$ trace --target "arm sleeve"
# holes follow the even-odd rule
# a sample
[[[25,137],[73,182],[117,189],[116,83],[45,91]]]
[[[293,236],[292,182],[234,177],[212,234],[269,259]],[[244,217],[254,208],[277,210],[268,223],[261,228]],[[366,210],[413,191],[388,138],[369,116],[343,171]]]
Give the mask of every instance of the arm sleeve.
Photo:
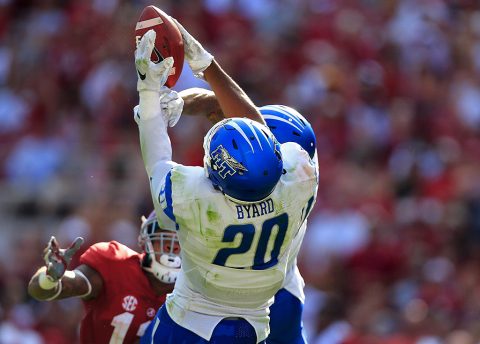
[[[165,178],[175,164],[172,160],[172,149],[165,122],[161,110],[158,94],[154,92],[140,92],[140,102],[138,107],[133,111],[138,111],[135,116],[139,129],[140,142],[143,160],[150,182],[150,186],[155,208],[158,212],[159,208],[160,193],[165,184]]]

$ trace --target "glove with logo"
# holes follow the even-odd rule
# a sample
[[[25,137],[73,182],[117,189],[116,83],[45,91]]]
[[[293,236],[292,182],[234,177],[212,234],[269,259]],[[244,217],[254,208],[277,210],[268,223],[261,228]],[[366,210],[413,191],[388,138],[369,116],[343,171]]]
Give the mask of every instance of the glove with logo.
[[[183,110],[184,100],[180,97],[176,91],[171,90],[165,86],[163,86],[160,91],[159,101],[165,123],[167,126],[171,127],[175,126],[178,121],[179,120]],[[141,107],[138,105],[134,107],[134,120],[138,125],[141,118],[139,108]]]
[[[141,39],[135,52],[135,63],[138,76],[137,87],[137,91],[153,91],[160,92],[161,87],[164,85],[170,73],[173,63],[173,57],[168,57],[156,64],[151,61],[151,55],[154,48],[154,45],[156,34],[154,30],[149,30]]]
[[[185,58],[190,67],[197,78],[203,78],[203,72],[212,62],[214,57],[186,30],[176,19],[172,18],[175,23],[180,31],[181,32],[184,43]]]
[[[81,237],[77,237],[70,246],[66,249],[60,249],[56,238],[52,236],[44,252],[44,259],[46,267],[46,277],[52,282],[56,282],[60,280],[65,273],[72,258],[79,249],[85,240]]]

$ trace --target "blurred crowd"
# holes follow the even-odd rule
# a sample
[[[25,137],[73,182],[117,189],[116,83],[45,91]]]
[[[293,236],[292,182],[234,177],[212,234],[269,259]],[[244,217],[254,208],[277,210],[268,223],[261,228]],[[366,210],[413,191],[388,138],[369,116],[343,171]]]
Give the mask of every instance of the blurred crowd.
[[[83,310],[78,299],[40,304],[27,296],[26,287],[29,278],[42,263],[41,253],[51,234],[65,247],[77,236],[84,236],[88,244],[116,239],[135,249],[141,214],[148,214],[152,207],[146,175],[141,159],[136,126],[132,119],[132,109],[138,99],[133,61],[134,25],[143,7],[152,3],[179,19],[215,56],[258,105],[283,104],[295,107],[310,120],[316,133],[320,170],[318,199],[299,258],[299,266],[306,280],[305,331],[313,344],[480,344],[480,2],[476,0],[213,0],[127,1],[122,0],[0,0],[0,344],[75,343]],[[171,133],[175,161],[201,166],[203,157],[202,139],[211,124],[204,118],[185,115]],[[201,85],[185,68],[177,89]]]

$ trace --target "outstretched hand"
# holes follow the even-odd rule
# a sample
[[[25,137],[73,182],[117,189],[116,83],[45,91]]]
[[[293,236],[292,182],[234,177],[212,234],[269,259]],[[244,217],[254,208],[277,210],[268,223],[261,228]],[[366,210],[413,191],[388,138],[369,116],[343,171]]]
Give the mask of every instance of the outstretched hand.
[[[146,90],[159,92],[162,86],[165,84],[173,66],[174,61],[172,57],[168,57],[156,64],[151,61],[151,55],[153,51],[156,35],[155,30],[150,30],[143,35],[135,51],[135,63],[138,75],[137,88],[138,92]]]
[[[78,236],[67,249],[61,249],[58,244],[56,239],[53,235],[50,239],[48,244],[44,251],[44,256],[43,256],[47,270],[46,273],[50,277],[52,281],[57,281],[61,279],[68,267],[68,266],[76,252],[79,250],[84,241],[84,239]]]
[[[176,19],[172,18],[181,33],[184,42],[184,46],[185,58],[193,72],[196,77],[203,77],[203,71],[210,66],[212,62],[214,57],[180,24]]]

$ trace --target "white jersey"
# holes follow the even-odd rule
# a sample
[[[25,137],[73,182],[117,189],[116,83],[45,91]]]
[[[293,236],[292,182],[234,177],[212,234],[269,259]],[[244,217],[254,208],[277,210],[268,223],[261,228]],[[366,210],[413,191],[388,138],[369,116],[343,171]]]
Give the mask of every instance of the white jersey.
[[[297,260],[296,258],[301,247],[303,240],[307,227],[307,220],[305,220],[301,227],[297,236],[292,244],[294,248],[292,251],[292,254],[295,258],[293,262],[293,266],[288,268],[286,277],[282,288],[286,289],[289,292],[297,298],[303,303],[305,303],[305,297],[304,290],[305,284],[303,279],[297,266]],[[315,165],[317,177],[318,177],[318,159],[316,151],[314,157],[312,160]],[[311,211],[313,207],[313,203],[309,210]],[[315,193],[315,199],[316,197],[316,191]]]
[[[200,167],[175,166],[167,176],[157,213],[168,214],[178,228],[179,241],[182,248],[182,272],[176,284],[173,294],[167,299],[166,307],[173,320],[208,340],[218,322],[227,317],[237,316],[247,319],[256,329],[258,341],[268,336],[268,307],[273,302],[272,298],[283,285],[287,270],[293,266],[297,251],[297,238],[304,235],[299,230],[312,203],[317,182],[314,166],[308,156],[296,143],[288,143],[281,146],[285,172],[271,196],[261,202],[246,204],[234,203],[214,188]]]
[[[317,185],[316,167],[306,152],[297,143],[286,143],[281,146],[283,165],[285,171],[271,195],[261,202],[240,204],[232,201],[215,189],[202,168],[179,165],[171,162],[171,147],[163,118],[153,111],[146,119],[147,108],[138,122],[144,162],[151,182],[152,195],[158,220],[161,227],[176,226],[181,246],[182,267],[173,293],[167,297],[166,308],[170,316],[176,323],[209,340],[217,324],[226,317],[240,317],[246,319],[255,329],[258,341],[264,340],[269,334],[269,308],[275,294],[283,285],[287,270],[293,266],[298,250],[294,244],[307,215],[314,201]]]
[[[297,234],[298,239],[295,240],[296,249],[296,253],[292,250],[291,256],[293,257],[291,266],[287,269],[287,273],[282,288],[286,289],[289,292],[297,298],[303,303],[305,302],[305,297],[304,290],[305,284],[297,266],[297,258],[298,252],[302,243],[306,228],[306,220],[302,225],[298,235]]]

